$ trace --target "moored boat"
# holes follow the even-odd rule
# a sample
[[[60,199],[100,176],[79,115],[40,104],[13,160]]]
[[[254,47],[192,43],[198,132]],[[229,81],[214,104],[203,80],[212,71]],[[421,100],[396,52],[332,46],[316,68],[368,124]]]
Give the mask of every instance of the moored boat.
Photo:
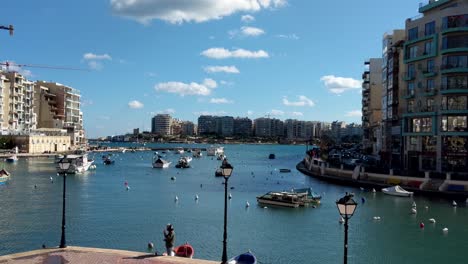
[[[396,185],[391,187],[385,188],[383,188],[382,191],[384,194],[396,196],[405,197],[409,197],[413,195],[413,192],[410,192],[405,190],[401,187],[398,185]]]
[[[174,251],[175,255],[179,257],[192,258],[194,254],[194,250],[193,248],[190,244],[186,243],[183,245],[179,246],[175,248],[174,247]]]
[[[207,156],[216,156],[222,154],[224,154],[224,147],[218,146],[212,146],[208,148],[207,149]]]
[[[161,158],[161,156],[157,154],[155,154],[154,158],[153,156],[153,160],[152,164],[153,168],[168,168],[170,165],[172,163]]]
[[[0,170],[0,183],[2,183],[8,180],[10,176],[10,173],[4,169]]]
[[[256,264],[257,262],[257,260],[255,256],[249,251],[249,252],[244,253],[237,256],[229,260],[228,259],[228,264]]]
[[[102,162],[106,165],[110,165],[115,163],[115,160],[112,160],[109,158],[106,159]]]
[[[183,154],[184,153],[184,149],[181,147],[176,148],[174,149],[174,153],[179,154]]]
[[[186,158],[187,157],[181,157],[175,167],[178,168],[190,168],[189,160],[188,162]]]
[[[70,166],[66,173],[70,173],[73,174],[78,173],[82,173],[88,170],[91,165],[93,164],[94,160],[88,158],[87,154],[84,152],[81,154],[75,154],[67,155],[61,160],[66,159],[70,162]],[[60,168],[59,163],[57,163],[56,167],[58,172],[63,172]]]
[[[203,155],[202,154],[201,150],[195,150],[192,152],[192,156],[195,158],[199,158]]]
[[[11,156],[6,158],[5,161],[8,162],[14,162],[18,161],[18,159],[17,155],[13,155]]]

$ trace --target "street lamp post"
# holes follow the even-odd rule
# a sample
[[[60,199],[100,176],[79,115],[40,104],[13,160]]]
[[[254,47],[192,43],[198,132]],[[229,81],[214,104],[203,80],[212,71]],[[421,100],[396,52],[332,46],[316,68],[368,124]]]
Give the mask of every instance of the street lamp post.
[[[66,178],[67,174],[66,174],[71,164],[69,159],[65,158],[62,158],[59,162],[60,171],[57,175],[63,175],[63,196],[62,200],[63,204],[62,213],[62,227],[61,238],[59,247],[62,248],[66,248],[65,229],[65,222],[66,202]]]
[[[344,264],[347,264],[347,259],[348,239],[348,219],[350,219],[353,215],[357,207],[357,203],[352,199],[353,195],[354,194],[350,194],[346,193],[346,195],[338,200],[336,202],[337,207],[340,214],[344,219],[345,230],[344,247]]]
[[[232,165],[228,163],[227,159],[224,159],[222,164],[220,168],[221,168],[222,174],[225,180],[225,184],[224,185],[225,189],[224,202],[224,225],[223,242],[222,263],[222,264],[226,264],[227,262],[227,248],[226,250],[227,244],[227,192],[228,180],[231,175],[233,170],[233,166]]]

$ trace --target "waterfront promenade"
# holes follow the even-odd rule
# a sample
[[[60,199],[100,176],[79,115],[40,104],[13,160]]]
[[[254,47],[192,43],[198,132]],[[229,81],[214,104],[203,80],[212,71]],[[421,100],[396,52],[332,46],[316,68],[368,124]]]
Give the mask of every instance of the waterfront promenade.
[[[101,264],[106,263],[112,263],[131,264],[136,263],[159,264],[175,264],[179,263],[196,264],[210,264],[219,263],[219,262],[195,259],[182,258],[178,257],[158,256],[149,253],[130,251],[110,249],[93,248],[69,246],[70,247],[64,248],[43,249],[8,255],[0,256],[0,263],[22,264],[37,263],[49,264],[62,263],[97,263]]]

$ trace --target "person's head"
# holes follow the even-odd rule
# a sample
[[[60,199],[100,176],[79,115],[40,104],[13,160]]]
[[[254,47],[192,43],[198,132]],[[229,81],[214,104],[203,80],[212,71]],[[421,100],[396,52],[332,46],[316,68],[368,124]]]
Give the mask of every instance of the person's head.
[[[169,225],[168,223],[166,227],[167,231],[172,232],[174,229],[172,225],[172,224],[169,223]]]

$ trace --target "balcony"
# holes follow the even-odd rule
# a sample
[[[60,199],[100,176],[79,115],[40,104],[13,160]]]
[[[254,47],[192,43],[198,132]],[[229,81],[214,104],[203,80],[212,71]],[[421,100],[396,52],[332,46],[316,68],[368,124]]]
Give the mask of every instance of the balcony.
[[[432,77],[436,76],[439,70],[439,68],[434,66],[434,67],[429,68],[427,67],[422,70],[422,73],[424,77],[429,78],[427,77]]]
[[[443,94],[457,94],[461,93],[463,94],[468,93],[468,85],[464,84],[466,85],[443,85],[442,84],[440,93]]]
[[[468,73],[468,62],[465,61],[464,63],[452,64],[443,64],[441,67],[441,72],[442,74],[457,73]]]
[[[424,3],[420,3],[419,9],[419,13],[423,13],[435,8],[436,8],[446,3],[450,2],[450,0],[437,0],[439,1],[434,0],[430,0]]]
[[[406,81],[410,81],[415,79],[415,77],[416,73],[414,72],[405,72],[403,75],[403,80]]]

